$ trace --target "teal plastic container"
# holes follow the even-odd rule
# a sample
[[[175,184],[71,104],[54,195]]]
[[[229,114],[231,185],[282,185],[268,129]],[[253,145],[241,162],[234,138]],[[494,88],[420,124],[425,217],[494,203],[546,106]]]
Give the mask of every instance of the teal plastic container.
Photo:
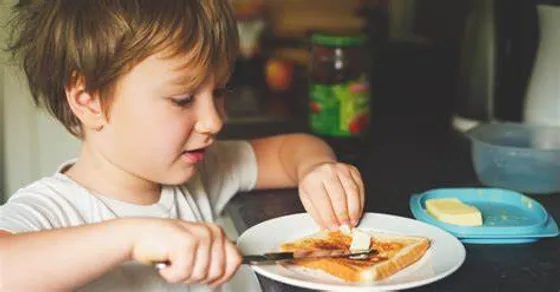
[[[411,211],[415,218],[421,221],[440,227],[466,243],[475,243],[496,244],[533,242],[545,237],[554,237],[559,235],[558,227],[554,219],[539,202],[529,197],[514,191],[496,188],[443,188],[432,190],[412,196],[409,202]],[[450,224],[439,221],[427,213],[425,206],[425,201],[436,198],[456,198],[467,204],[475,206],[481,211],[484,225],[475,227]]]

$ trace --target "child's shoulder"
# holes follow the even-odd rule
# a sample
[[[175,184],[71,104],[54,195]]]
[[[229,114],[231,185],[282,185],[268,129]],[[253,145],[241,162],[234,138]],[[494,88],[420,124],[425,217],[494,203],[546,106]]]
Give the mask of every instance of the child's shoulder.
[[[47,176],[30,183],[29,184],[18,189],[11,197],[11,199],[15,198],[32,196],[33,197],[65,197],[77,196],[83,192],[82,188],[70,179],[64,175],[59,173],[57,173],[51,176]]]
[[[9,198],[7,202],[0,207],[0,229],[10,230],[16,233],[30,231],[36,231],[73,226],[92,221],[91,216],[89,216],[88,210],[92,210],[91,200],[87,199],[87,193],[81,189],[67,177],[61,174],[57,174],[52,176],[42,178],[27,185],[19,189]]]

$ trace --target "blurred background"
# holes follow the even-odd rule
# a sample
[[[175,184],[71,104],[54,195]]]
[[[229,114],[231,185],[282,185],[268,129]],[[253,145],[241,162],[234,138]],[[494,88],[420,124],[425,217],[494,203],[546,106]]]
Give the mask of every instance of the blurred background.
[[[428,128],[437,125],[464,131],[478,122],[492,120],[521,121],[523,100],[536,52],[537,21],[535,3],[540,1],[443,0],[233,0],[241,41],[241,46],[236,68],[230,83],[232,91],[226,99],[228,119],[220,139],[247,138],[290,132],[311,132],[327,139],[343,159],[358,160],[362,152],[357,143],[345,144],[346,140],[361,141],[374,134],[376,122],[384,119],[403,120],[429,117],[428,122],[415,126]],[[33,106],[22,76],[12,67],[6,64],[7,56],[1,51],[0,78],[0,172],[0,185],[5,199],[18,188],[42,176],[51,175],[62,161],[77,156],[78,143],[61,126]],[[322,130],[310,121],[314,113],[310,107],[310,96],[316,93],[310,87],[322,82],[324,69],[333,74],[336,85],[338,74],[353,74],[345,70],[348,58],[364,66],[359,69],[361,83],[367,88],[367,127],[358,133],[350,131],[337,133]],[[360,35],[363,41],[359,43],[359,54],[348,50],[345,42],[313,38],[317,33],[334,34],[340,37]],[[3,24],[10,16],[10,7],[19,3],[15,0],[0,0],[0,20]],[[325,52],[333,56],[331,69],[311,61],[321,59]],[[329,116],[336,120],[335,114],[321,118],[323,123],[329,123]],[[0,34],[4,43],[6,32],[2,27]]]
[[[289,120],[298,115],[306,116],[308,110],[309,84],[313,79],[310,75],[314,68],[310,68],[313,52],[310,37],[317,32],[333,32],[339,35],[362,33],[368,38],[361,53],[362,60],[370,65],[367,72],[372,83],[371,98],[376,112],[400,114],[413,114],[419,112],[419,108],[411,109],[418,105],[422,105],[429,96],[405,97],[408,104],[382,97],[383,91],[404,90],[404,83],[410,92],[425,93],[417,90],[450,90],[458,55],[458,44],[461,39],[468,1],[408,0],[313,0],[309,1],[287,0],[233,0],[238,12],[239,28],[242,42],[241,56],[231,84],[236,94],[229,105],[230,121],[233,125],[243,123],[249,120],[272,121]],[[447,77],[434,86],[423,79],[432,78],[436,80],[435,76]],[[449,95],[443,102],[452,102]]]

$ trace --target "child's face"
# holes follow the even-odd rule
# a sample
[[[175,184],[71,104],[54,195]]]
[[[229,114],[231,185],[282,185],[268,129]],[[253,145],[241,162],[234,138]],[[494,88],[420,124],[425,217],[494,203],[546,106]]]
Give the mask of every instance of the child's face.
[[[101,131],[94,134],[92,141],[100,154],[113,165],[134,176],[149,181],[164,184],[178,184],[186,182],[195,172],[195,164],[203,158],[204,153],[203,149],[214,143],[215,135],[222,129],[223,97],[214,95],[215,87],[213,77],[209,76],[199,88],[188,88],[183,80],[191,74],[201,74],[181,67],[185,63],[184,59],[178,58],[165,59],[156,54],[141,62],[119,80],[112,102],[108,121]]]

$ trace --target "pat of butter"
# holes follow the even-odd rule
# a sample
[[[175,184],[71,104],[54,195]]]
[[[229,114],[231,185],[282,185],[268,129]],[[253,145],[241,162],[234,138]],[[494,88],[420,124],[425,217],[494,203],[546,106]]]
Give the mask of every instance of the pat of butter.
[[[456,198],[443,198],[439,199],[429,199],[425,202],[426,210],[430,215],[443,222],[451,224],[466,226],[478,226],[482,225],[482,216],[480,211],[476,207],[466,204],[465,204]]]
[[[371,237],[369,234],[362,232],[355,228],[352,231],[352,241],[349,249],[353,252],[367,250],[369,249],[371,241]]]

